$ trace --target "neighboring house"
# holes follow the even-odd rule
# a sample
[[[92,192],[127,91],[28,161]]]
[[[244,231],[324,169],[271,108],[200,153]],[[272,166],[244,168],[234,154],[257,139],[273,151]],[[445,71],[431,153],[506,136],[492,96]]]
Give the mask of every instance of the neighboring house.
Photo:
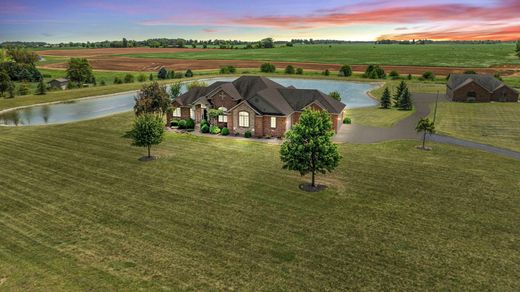
[[[280,137],[294,124],[298,122],[301,112],[307,108],[329,111],[335,132],[341,126],[343,118],[344,104],[317,90],[299,89],[292,87],[285,87],[265,77],[253,76],[243,76],[232,82],[216,82],[207,87],[196,87],[176,98],[173,103],[174,111],[170,118],[186,119],[191,117],[198,125],[203,119],[207,119],[207,109],[221,109],[224,113],[216,121],[220,127],[227,127],[231,133],[244,134],[247,130],[257,137],[267,136]]]
[[[65,78],[56,78],[58,79],[54,79],[48,82],[49,87],[54,88],[58,88],[63,90],[66,89],[69,82],[69,80]]]
[[[471,102],[489,102],[493,101],[502,102],[518,102],[519,93],[514,89],[506,85],[495,77],[490,75],[472,74],[451,74],[447,84],[447,95],[452,101]]]

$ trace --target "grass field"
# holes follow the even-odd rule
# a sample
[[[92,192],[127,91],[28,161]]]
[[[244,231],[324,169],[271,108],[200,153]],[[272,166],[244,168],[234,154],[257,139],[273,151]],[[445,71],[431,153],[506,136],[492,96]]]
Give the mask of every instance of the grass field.
[[[448,102],[444,103],[439,103],[437,114],[436,128],[441,133],[456,137],[510,149],[520,151],[520,103],[457,103]]]
[[[413,141],[366,145],[339,145],[343,159],[334,174],[319,177],[319,182],[330,186],[326,192],[309,194],[298,191],[298,184],[308,179],[282,169],[278,157],[279,146],[255,142],[187,136],[170,133],[164,143],[152,151],[161,159],[144,164],[137,160],[146,150],[131,147],[123,135],[131,126],[132,114],[125,114],[96,120],[57,126],[0,128],[0,231],[0,290],[137,290],[143,288],[169,290],[349,290],[520,290],[520,229],[520,187],[517,174],[520,162],[464,148],[435,144],[432,152],[417,151]]]
[[[366,107],[368,108],[347,109],[346,116],[352,118],[352,123],[357,124],[378,127],[390,127],[407,117],[414,113],[414,110],[410,111],[402,111],[395,108],[387,109],[381,109],[378,107]]]
[[[373,64],[419,66],[483,67],[488,67],[506,64],[520,64],[520,58],[514,55],[514,44],[478,45],[443,45],[439,44],[433,45],[383,45],[361,44],[349,44],[347,45],[314,45],[287,47],[278,47],[274,49],[228,50],[210,50],[199,52],[165,53],[127,54],[125,56],[145,58],[166,58],[212,60],[258,60],[303,62],[361,64]]]

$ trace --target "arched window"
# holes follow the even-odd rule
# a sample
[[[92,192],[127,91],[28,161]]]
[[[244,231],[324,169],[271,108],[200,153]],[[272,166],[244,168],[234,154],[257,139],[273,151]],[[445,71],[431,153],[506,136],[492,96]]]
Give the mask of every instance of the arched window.
[[[218,122],[223,123],[227,123],[227,108],[223,107],[220,107],[219,110],[220,110],[224,113],[220,115],[218,117]]]
[[[249,113],[244,111],[240,111],[242,112],[239,112],[239,127],[249,127]]]

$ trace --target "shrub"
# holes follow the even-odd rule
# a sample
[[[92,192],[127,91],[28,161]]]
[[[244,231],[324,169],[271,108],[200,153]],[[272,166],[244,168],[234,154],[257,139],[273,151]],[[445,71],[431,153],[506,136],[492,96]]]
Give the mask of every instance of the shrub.
[[[123,82],[121,78],[117,76],[115,78],[114,76],[114,80],[113,83],[116,84],[122,84]],[[70,85],[72,82],[69,82]]]
[[[288,74],[295,74],[295,69],[292,65],[288,65],[285,69],[285,73]]]
[[[249,130],[245,132],[244,135],[245,138],[251,138],[252,136],[251,130],[250,132]]]
[[[412,75],[410,74],[408,74],[407,78],[408,80],[412,80]]]
[[[22,95],[21,96],[29,94],[29,87],[27,82],[22,82],[19,86],[18,91],[18,95]]]
[[[211,125],[209,128],[210,133],[213,134],[218,134],[222,131],[221,130],[218,126],[214,125]]]
[[[339,75],[341,76],[348,77],[352,75],[352,70],[351,66],[347,65],[343,65],[340,69],[339,71]]]
[[[230,66],[224,66],[220,68],[220,74],[232,74],[236,73],[236,68],[234,66],[228,65]]]
[[[182,120],[178,121],[178,128],[181,129],[186,129],[186,120]]]
[[[186,129],[194,129],[195,127],[195,121],[193,119],[189,118],[190,119],[186,119]]]
[[[329,76],[330,75],[330,71],[327,69],[321,73],[325,76]]]
[[[394,80],[398,79],[400,76],[398,72],[394,70],[392,70],[389,74],[390,77]]]
[[[433,72],[429,71],[427,71],[423,73],[422,76],[425,80],[434,80],[435,78],[435,74],[434,76]]]
[[[124,78],[124,83],[133,83],[134,81],[134,76],[131,74],[126,74]]]
[[[351,118],[347,117],[346,116],[343,120],[343,124],[351,124]]]
[[[177,120],[173,120],[170,122],[170,126],[173,127],[178,127],[179,125],[179,121]]]
[[[384,70],[378,65],[369,65],[363,75],[363,77],[373,79],[382,79],[386,78],[386,75]]]
[[[221,133],[221,135],[226,136],[230,134],[230,132],[228,128],[227,127],[223,127],[225,128],[222,128]]]
[[[209,124],[203,124],[205,125],[201,125],[200,131],[202,132],[200,133],[209,133],[210,129],[208,125]]]
[[[152,73],[150,73],[149,77],[149,81],[153,81],[154,79],[154,77]]]
[[[260,68],[261,72],[268,73],[274,73],[276,70],[276,66],[271,63],[265,63],[260,66]]]
[[[146,76],[143,74],[139,74],[137,78],[138,82],[145,82],[146,80]]]
[[[296,74],[299,75],[303,75],[303,68],[297,68],[296,70]]]
[[[100,82],[100,86],[105,86],[106,84],[105,80],[103,78]]]
[[[183,74],[180,72],[176,72],[178,73],[175,73],[174,77],[175,79],[179,79],[183,78]]]
[[[52,75],[48,74],[43,74],[42,77],[45,78],[52,78]]]
[[[204,119],[202,119],[200,123],[201,127],[204,125],[208,125],[209,126],[210,125],[208,121]]]
[[[194,77],[192,76],[194,75],[191,69],[187,69],[186,73],[183,75],[188,78]]]

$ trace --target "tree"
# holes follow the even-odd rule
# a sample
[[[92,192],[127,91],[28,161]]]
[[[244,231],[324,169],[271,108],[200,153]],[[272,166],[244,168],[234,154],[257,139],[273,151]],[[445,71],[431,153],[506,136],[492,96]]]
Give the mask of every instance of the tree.
[[[87,59],[83,58],[71,58],[68,63],[67,73],[67,77],[71,82],[75,82],[80,85],[91,82],[94,76],[93,73],[92,68],[90,64]]]
[[[7,51],[7,55],[13,60],[17,63],[26,64],[30,64],[28,65],[34,66],[39,59],[39,56],[35,53],[23,48],[15,47],[17,48],[9,48]]]
[[[517,39],[516,46],[516,54],[519,58],[520,56],[520,38],[518,41]]]
[[[426,149],[425,148],[426,135],[435,133],[435,126],[433,121],[431,121],[427,118],[421,118],[418,123],[416,127],[416,130],[418,133],[423,132],[422,147],[422,149]]]
[[[191,69],[187,69],[186,74],[185,72],[185,77],[189,78],[193,77],[194,74],[193,73]]]
[[[363,77],[373,79],[382,79],[386,78],[386,75],[384,70],[378,65],[369,65],[366,70],[363,76]]]
[[[271,38],[264,38],[266,39],[262,39],[259,43],[259,47],[262,48],[274,48],[274,40]]]
[[[323,71],[322,73],[323,74],[321,75],[328,76],[330,75],[330,71],[327,69]]]
[[[286,134],[286,139],[282,144],[280,152],[283,165],[283,169],[298,171],[303,176],[309,173],[312,173],[311,188],[316,189],[315,178],[316,172],[323,173],[330,172],[338,166],[341,156],[337,150],[337,146],[330,140],[333,135],[331,118],[326,111],[316,111],[311,109],[307,109],[301,114],[299,122],[292,127]]]
[[[303,72],[303,68],[297,68],[296,70],[296,74],[299,75],[303,75],[304,71]]]
[[[171,99],[174,100],[179,96],[181,92],[182,86],[181,82],[174,82],[174,83],[170,85],[170,91]]]
[[[341,96],[339,92],[337,91],[333,91],[328,94],[328,95],[333,98],[339,101],[341,101]]]
[[[149,113],[153,113],[163,115],[167,113],[171,106],[171,101],[170,97],[167,92],[166,86],[161,86],[158,82],[154,82],[150,84],[144,84],[141,89],[137,94],[137,96],[135,99],[134,111],[137,116]]]
[[[340,69],[339,71],[339,75],[342,76],[348,77],[352,75],[352,70],[351,66],[347,65],[343,65]]]
[[[9,88],[14,85],[10,78],[10,76],[4,71],[0,71],[0,96],[4,96],[4,93],[9,92]]]
[[[160,144],[163,140],[164,136],[164,124],[162,118],[156,115],[148,113],[137,117],[134,123],[133,128],[130,132],[130,135],[133,141],[132,144],[133,146],[142,147],[147,147],[148,153],[147,159],[151,159],[151,146]]]
[[[263,63],[260,67],[260,71],[264,73],[274,73],[276,70],[276,68],[274,64],[270,63]]]
[[[295,69],[292,65],[288,65],[287,67],[286,65],[285,72],[287,74],[295,74]]]
[[[405,88],[399,100],[399,109],[404,110],[410,110],[414,107],[413,106],[411,95],[408,89],[409,88]]]
[[[401,81],[398,86],[395,94],[393,97],[394,102],[394,106],[398,107],[399,106],[399,102],[404,90],[407,89],[407,85],[405,81]]]
[[[149,81],[153,81],[154,79],[153,75],[151,72],[149,76]]]
[[[206,87],[209,85],[206,82],[198,80],[194,80],[196,81],[193,81],[188,84],[187,85],[187,89],[190,90],[193,88],[198,87]]]
[[[381,108],[386,109],[390,108],[392,103],[391,100],[391,96],[390,91],[388,87],[385,87],[383,94],[381,98],[380,103]]]
[[[122,46],[125,48],[129,47],[128,46],[128,42],[126,38],[123,38],[122,41]]]
[[[30,94],[29,93],[29,86],[27,82],[23,82],[19,85],[18,90],[18,95],[22,96]]]
[[[159,71],[158,72],[158,79],[162,79],[163,80],[167,78],[168,76],[168,71],[165,67],[161,67]]]
[[[41,79],[38,84],[37,87],[36,94],[41,95],[45,95],[47,91],[47,87],[43,79]]]
[[[129,73],[125,75],[124,79],[124,83],[133,83],[134,81],[134,75],[133,75]]]
[[[389,74],[390,77],[394,80],[399,79],[400,75],[399,74],[396,70],[392,70]]]
[[[434,73],[430,71],[427,71],[423,73],[422,76],[425,80],[429,80],[433,81],[435,78],[435,77]]]

